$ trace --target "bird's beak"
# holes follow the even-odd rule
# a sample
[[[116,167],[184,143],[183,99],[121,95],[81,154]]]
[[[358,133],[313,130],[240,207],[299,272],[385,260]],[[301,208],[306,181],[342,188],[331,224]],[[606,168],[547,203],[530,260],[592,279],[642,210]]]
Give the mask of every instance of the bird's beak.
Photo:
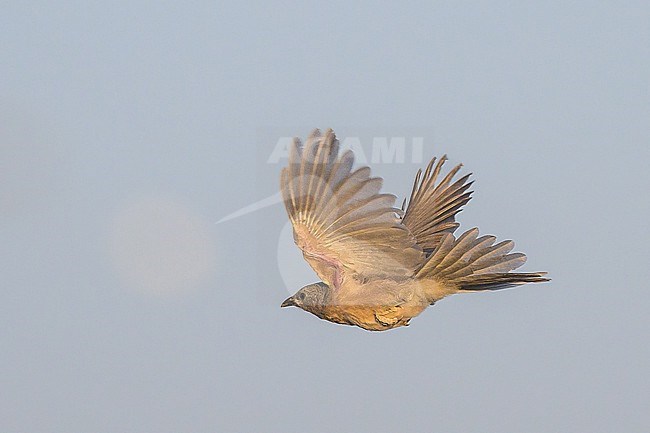
[[[297,305],[293,297],[288,297],[281,305],[281,307],[295,306]]]

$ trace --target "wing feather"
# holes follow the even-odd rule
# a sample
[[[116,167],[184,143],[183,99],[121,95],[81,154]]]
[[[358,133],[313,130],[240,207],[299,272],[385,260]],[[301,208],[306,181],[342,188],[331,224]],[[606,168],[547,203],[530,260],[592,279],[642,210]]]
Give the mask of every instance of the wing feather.
[[[404,201],[402,208],[406,209],[402,223],[407,226],[420,246],[428,253],[432,253],[448,233],[452,234],[459,226],[454,217],[471,198],[472,191],[468,191],[473,182],[469,181],[470,173],[451,184],[454,177],[462,167],[460,164],[454,167],[440,182],[436,184],[447,158],[445,154],[438,160],[434,157],[423,172],[418,170],[409,199]]]
[[[381,194],[382,178],[370,176],[370,170],[367,166],[352,171],[354,159],[352,151],[346,151],[339,157],[339,144],[333,132],[329,130],[323,135],[316,129],[303,144],[299,139],[295,139],[289,153],[289,164],[281,172],[281,189],[286,209],[294,230],[294,239],[306,259],[322,280],[332,287],[339,287],[342,279],[351,276],[360,280],[382,276],[396,278],[412,276],[424,260],[424,254],[406,226],[401,223],[402,212],[394,207],[395,195]]]

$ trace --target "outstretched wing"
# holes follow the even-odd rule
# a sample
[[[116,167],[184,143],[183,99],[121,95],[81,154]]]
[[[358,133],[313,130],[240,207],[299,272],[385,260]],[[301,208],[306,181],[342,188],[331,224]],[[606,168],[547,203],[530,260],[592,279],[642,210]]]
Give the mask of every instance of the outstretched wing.
[[[408,228],[424,251],[430,254],[438,246],[445,235],[454,232],[460,224],[455,221],[455,216],[465,204],[469,202],[473,191],[467,191],[473,182],[468,182],[471,173],[464,176],[452,184],[453,178],[463,165],[456,165],[437,185],[436,181],[447,158],[445,154],[437,163],[435,157],[430,161],[423,175],[421,169],[417,172],[413,187],[402,222]],[[406,206],[406,199],[402,207]]]
[[[401,210],[394,208],[395,196],[379,193],[383,179],[370,177],[370,168],[364,167],[352,171],[354,156],[350,150],[338,157],[339,144],[332,130],[328,130],[322,137],[320,131],[314,130],[303,146],[299,140],[295,139],[289,155],[289,165],[281,171],[281,190],[288,215],[292,223],[295,243],[303,252],[305,258],[321,279],[331,287],[339,287],[343,278],[351,276],[360,280],[381,276],[397,278],[411,276],[422,265],[424,254],[409,231],[400,221]]]

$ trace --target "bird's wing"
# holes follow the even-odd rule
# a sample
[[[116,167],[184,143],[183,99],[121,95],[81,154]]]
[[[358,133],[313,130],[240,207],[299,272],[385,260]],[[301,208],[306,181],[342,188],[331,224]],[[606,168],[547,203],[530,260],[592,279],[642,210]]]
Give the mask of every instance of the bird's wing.
[[[296,138],[291,147],[288,166],[283,169],[281,175],[281,189],[286,210],[292,223],[295,243],[303,252],[305,258],[321,279],[331,287],[339,287],[344,276],[352,276],[358,279],[372,278],[378,276],[403,277],[412,276],[424,261],[424,254],[409,231],[400,221],[401,211],[394,207],[395,196],[379,193],[383,179],[370,177],[370,168],[364,167],[352,171],[354,156],[350,150],[338,156],[339,144],[333,132],[329,130],[323,135],[316,129],[309,137],[304,145]]]
[[[426,253],[431,253],[436,248],[447,233],[452,233],[460,226],[455,220],[455,216],[465,204],[469,202],[473,191],[467,191],[473,182],[468,182],[471,173],[452,183],[453,179],[463,164],[456,165],[437,185],[436,181],[447,158],[444,154],[437,163],[435,157],[431,160],[423,174],[421,169],[417,172],[413,187],[402,222],[415,237],[417,242]],[[407,202],[405,199],[402,209],[406,207]]]

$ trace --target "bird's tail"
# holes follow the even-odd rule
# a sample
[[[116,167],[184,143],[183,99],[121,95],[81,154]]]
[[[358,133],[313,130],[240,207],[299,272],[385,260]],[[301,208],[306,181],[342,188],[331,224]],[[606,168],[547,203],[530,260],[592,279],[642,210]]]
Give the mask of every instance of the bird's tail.
[[[508,240],[495,244],[496,238],[492,236],[484,236],[478,237],[478,229],[474,228],[466,232],[457,239],[450,234],[444,237],[436,249],[429,257],[417,274],[417,278],[421,280],[434,280],[438,282],[436,292],[431,294],[432,302],[437,300],[446,295],[460,291],[498,290],[512,287],[531,282],[544,282],[550,279],[544,278],[545,272],[525,273],[515,273],[509,272],[525,264],[526,256],[522,253],[510,253],[514,246],[514,241]]]

